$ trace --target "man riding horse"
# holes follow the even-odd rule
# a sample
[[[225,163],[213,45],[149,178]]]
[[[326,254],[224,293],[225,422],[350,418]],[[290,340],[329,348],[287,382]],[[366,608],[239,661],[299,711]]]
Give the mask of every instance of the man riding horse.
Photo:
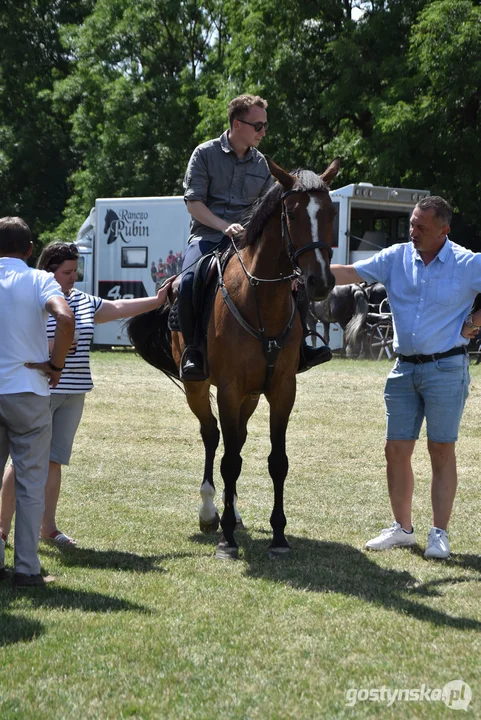
[[[228,108],[229,128],[220,137],[202,144],[195,149],[190,159],[184,180],[184,197],[188,211],[192,216],[190,236],[182,267],[182,277],[178,299],[178,317],[185,347],[181,360],[180,375],[183,380],[205,380],[204,361],[201,348],[199,308],[194,307],[193,287],[196,261],[215,248],[226,238],[234,238],[245,233],[245,229],[241,222],[256,200],[265,194],[274,182],[265,158],[256,148],[268,129],[266,108],[268,103],[258,96],[242,95],[230,101]],[[298,373],[331,359],[330,349],[326,346],[315,348],[308,346],[304,339],[301,349]],[[308,304],[306,300],[299,307],[303,324],[305,329]]]

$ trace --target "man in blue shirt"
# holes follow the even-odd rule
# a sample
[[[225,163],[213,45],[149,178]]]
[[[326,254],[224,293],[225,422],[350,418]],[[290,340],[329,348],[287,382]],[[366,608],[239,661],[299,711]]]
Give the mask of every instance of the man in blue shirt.
[[[267,113],[267,102],[259,96],[241,95],[230,102],[228,108],[229,128],[220,137],[201,144],[194,151],[189,161],[184,180],[184,197],[188,211],[191,215],[191,234],[182,267],[183,274],[178,299],[178,316],[185,347],[181,360],[180,375],[183,380],[205,380],[204,366],[193,299],[194,264],[204,255],[217,247],[226,237],[231,238],[244,233],[243,222],[254,202],[266,193],[274,182],[265,158],[256,148],[268,130]],[[331,353],[328,347],[313,348],[304,343],[300,371],[331,359]],[[301,310],[307,314],[307,306]]]
[[[432,468],[432,490],[433,526],[429,532],[425,558],[448,558],[451,551],[446,531],[453,505],[457,484],[455,445],[469,385],[469,368],[466,346],[474,325],[473,316],[468,316],[477,293],[481,292],[481,256],[452,243],[448,237],[452,212],[447,202],[438,196],[422,198],[413,211],[410,222],[410,242],[392,246],[367,259],[349,266],[333,265],[331,269],[338,284],[379,281],[385,285],[389,298],[394,327],[394,349],[399,355],[386,383],[385,396],[387,422],[386,441],[387,478],[394,523],[365,545],[370,550],[383,550],[398,546],[409,546],[415,543],[411,514],[414,481],[411,459],[422,422],[426,417],[428,445]]]

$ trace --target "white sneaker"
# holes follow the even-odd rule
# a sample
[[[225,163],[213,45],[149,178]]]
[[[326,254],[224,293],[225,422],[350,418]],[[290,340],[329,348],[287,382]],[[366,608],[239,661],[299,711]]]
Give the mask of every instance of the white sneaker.
[[[450,543],[446,531],[433,526],[428,534],[428,540],[426,549],[424,555],[427,558],[432,558],[445,559],[450,557]]]
[[[368,541],[365,547],[370,550],[374,550],[378,551],[387,550],[396,547],[411,546],[415,544],[414,530],[410,534],[404,530],[399,523],[393,522],[391,526],[382,530],[380,535]]]

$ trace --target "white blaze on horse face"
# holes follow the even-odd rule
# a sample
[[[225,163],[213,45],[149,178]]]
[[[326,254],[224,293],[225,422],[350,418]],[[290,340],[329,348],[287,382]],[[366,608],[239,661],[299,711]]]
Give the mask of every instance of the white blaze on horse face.
[[[319,242],[319,238],[317,216],[321,209],[321,205],[319,199],[310,195],[309,196],[309,203],[307,207],[307,211],[311,222],[311,228],[312,242]],[[316,247],[315,252],[316,259],[321,268],[323,279],[326,286],[328,285],[327,266],[320,249]]]

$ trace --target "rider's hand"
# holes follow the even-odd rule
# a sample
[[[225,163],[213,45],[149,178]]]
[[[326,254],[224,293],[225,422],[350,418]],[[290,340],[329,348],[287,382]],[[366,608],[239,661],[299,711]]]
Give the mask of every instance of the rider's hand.
[[[224,234],[231,238],[238,236],[243,237],[245,233],[245,228],[241,224],[237,223],[233,223],[224,230]]]

